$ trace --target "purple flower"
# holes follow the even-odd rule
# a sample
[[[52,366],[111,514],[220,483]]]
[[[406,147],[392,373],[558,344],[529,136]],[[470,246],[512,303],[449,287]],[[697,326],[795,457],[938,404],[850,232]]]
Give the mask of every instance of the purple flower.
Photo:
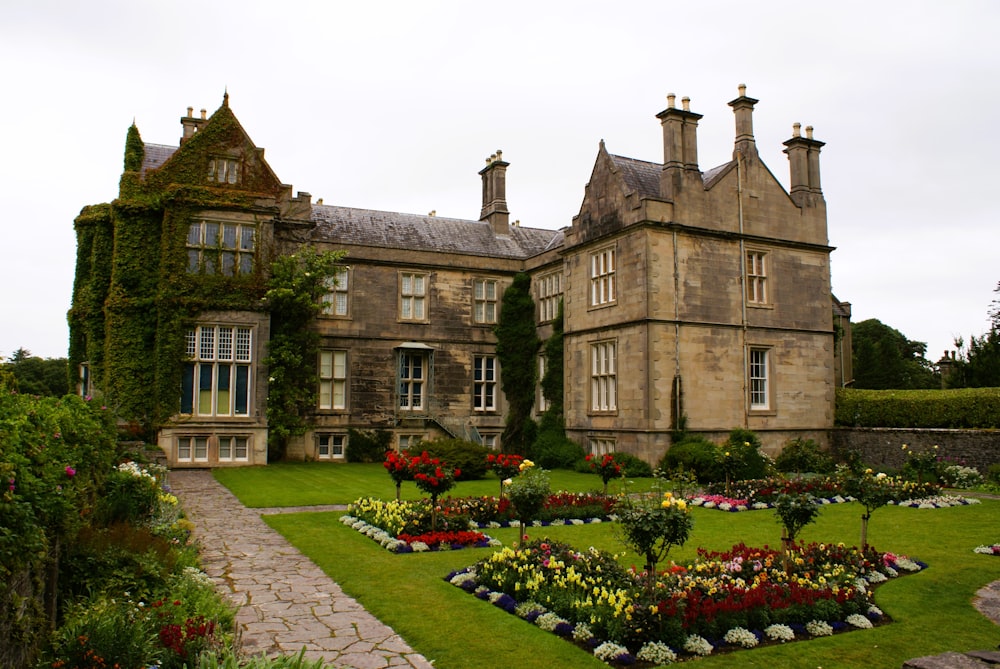
[[[14,477],[9,479],[9,484],[8,489],[10,492],[14,491],[16,487],[15,485],[15,481]]]
[[[66,466],[65,471],[66,475],[70,478],[74,477],[77,473],[75,469],[71,466]]]

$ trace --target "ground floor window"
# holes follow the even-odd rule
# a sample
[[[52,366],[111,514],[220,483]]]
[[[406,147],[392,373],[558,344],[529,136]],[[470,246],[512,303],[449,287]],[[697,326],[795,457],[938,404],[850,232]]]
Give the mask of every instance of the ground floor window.
[[[179,462],[208,462],[208,437],[190,436],[178,437],[177,444],[177,455],[176,460]]]
[[[483,433],[481,434],[483,446],[492,450],[498,450],[500,442],[499,434],[495,433]]]
[[[398,450],[403,451],[414,447],[425,438],[423,434],[400,434],[398,437]]]
[[[248,437],[242,436],[223,436],[219,438],[219,453],[218,457],[219,461],[248,461]]]
[[[750,410],[770,410],[769,365],[769,350],[764,348],[750,348],[749,352],[748,381]]]
[[[317,436],[317,455],[318,459],[331,460],[340,459],[344,459],[346,452],[346,445],[347,437],[343,434],[321,434]]]
[[[590,438],[590,450],[593,455],[601,456],[616,452],[616,442],[614,439],[604,438]]]

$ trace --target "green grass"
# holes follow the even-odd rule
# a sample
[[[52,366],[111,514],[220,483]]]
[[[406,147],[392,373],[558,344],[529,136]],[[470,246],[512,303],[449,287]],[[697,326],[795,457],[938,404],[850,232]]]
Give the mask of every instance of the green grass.
[[[395,486],[381,464],[295,463],[280,463],[261,467],[227,468],[213,470],[214,477],[232,491],[247,507],[256,508],[348,504],[363,496],[371,496],[390,499],[395,497]],[[595,474],[587,474],[555,469],[551,474],[552,489],[582,492],[602,489],[601,479]],[[490,472],[483,480],[461,481],[447,494],[455,497],[499,495],[499,480]],[[425,496],[412,482],[403,482],[401,498],[411,500],[420,499]],[[629,491],[647,491],[654,479],[634,479],[627,483]],[[607,492],[614,494],[621,492],[623,481],[611,481]]]
[[[873,513],[868,539],[879,549],[908,555],[929,563],[929,569],[891,581],[877,588],[876,601],[895,622],[878,628],[699,659],[695,665],[704,669],[753,667],[898,669],[908,658],[945,652],[996,648],[1000,631],[970,605],[975,590],[1000,577],[1000,559],[971,552],[975,546],[996,541],[1000,518],[1000,502],[988,500],[979,505],[933,510],[886,507]],[[575,646],[479,600],[442,580],[449,572],[488,556],[489,548],[395,556],[339,521],[340,512],[265,516],[266,521],[312,559],[346,591],[442,669],[502,666],[548,669],[606,666]],[[754,545],[778,544],[781,530],[772,511],[731,513],[695,508],[694,527],[689,543],[669,556],[680,562],[693,558],[698,547],[725,549],[741,541]],[[260,499],[298,500],[310,495],[305,485],[295,484],[296,492],[284,492],[296,471],[310,479],[310,467],[326,469],[325,465],[283,466],[264,469],[224,470],[221,481],[253,480],[252,486],[233,485],[234,490],[252,489]],[[638,556],[625,552],[612,523],[529,529],[529,535],[564,540],[582,549],[592,546],[616,553],[625,565],[640,564]],[[801,532],[804,541],[858,543],[861,509],[854,503],[823,507],[818,521]],[[371,477],[366,465],[330,465],[347,479],[372,480],[378,487],[362,491],[360,483],[349,484],[351,495],[316,494],[325,504],[366,494],[390,497],[395,493],[386,473]],[[583,490],[601,486],[596,477],[554,471],[554,479],[592,483]],[[507,545],[517,539],[517,530],[506,529],[489,532]],[[495,478],[482,491],[468,492],[456,487],[454,494],[494,494]],[[259,475],[276,471],[275,480]]]

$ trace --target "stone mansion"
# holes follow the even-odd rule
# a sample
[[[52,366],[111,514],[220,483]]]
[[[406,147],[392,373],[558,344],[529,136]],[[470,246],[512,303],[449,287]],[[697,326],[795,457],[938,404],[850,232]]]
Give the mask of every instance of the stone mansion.
[[[343,460],[350,430],[388,429],[397,447],[448,434],[500,448],[506,410],[494,332],[504,291],[518,272],[530,275],[539,338],[548,338],[561,301],[564,312],[564,410],[567,435],[592,453],[623,451],[656,463],[677,426],[718,439],[737,427],[754,430],[771,453],[796,436],[826,444],[833,420],[835,386],[848,378],[836,330],[849,332],[849,305],[832,299],[826,207],[820,184],[820,142],[796,123],[785,145],[791,171],[788,192],[759,159],[753,132],[754,99],[742,87],[734,100],[735,142],[731,161],[703,171],[698,162],[698,115],[670,94],[667,107],[656,115],[662,127],[663,162],[647,162],[610,153],[601,142],[579,211],[561,231],[523,227],[511,219],[504,180],[509,165],[498,150],[482,169],[482,208],[476,220],[387,212],[326,204],[281,182],[234,115],[227,98],[213,114],[186,112],[178,147],[143,143],[134,125],[129,131],[118,199],[85,207],[75,221],[78,255],[70,323],[70,359],[82,394],[100,393],[127,420],[151,427],[171,467],[208,467],[266,464],[269,314],[260,298],[271,258],[305,248],[345,251],[344,261],[313,325],[320,337],[315,405],[306,435],[292,440],[287,455],[291,459]],[[537,388],[536,412],[541,415],[547,400]],[[544,375],[546,359],[539,356],[537,377]]]

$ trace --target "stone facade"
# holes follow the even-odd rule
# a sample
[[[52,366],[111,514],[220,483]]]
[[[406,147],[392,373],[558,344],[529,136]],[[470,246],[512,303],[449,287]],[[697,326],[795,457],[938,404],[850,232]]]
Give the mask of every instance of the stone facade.
[[[820,142],[795,128],[786,144],[792,185],[787,192],[758,157],[752,128],[753,100],[742,87],[735,101],[736,138],[732,160],[703,173],[697,161],[697,115],[669,95],[667,109],[657,115],[663,129],[663,164],[613,155],[601,144],[579,212],[562,231],[527,228],[510,222],[505,183],[507,164],[498,151],[481,171],[484,201],[477,221],[326,205],[278,181],[225,103],[212,117],[185,115],[180,147],[145,144],[141,167],[124,174],[122,196],[111,208],[118,226],[132,214],[126,204],[133,191],[164,193],[211,186],[212,196],[226,202],[197,209],[164,197],[143,200],[143,215],[188,231],[186,243],[160,243],[161,263],[198,276],[221,272],[239,278],[241,263],[253,255],[252,277],[266,278],[264,259],[305,247],[346,251],[343,269],[314,326],[321,337],[318,402],[306,435],[290,444],[289,458],[341,460],[350,429],[389,429],[397,446],[448,434],[498,447],[506,413],[493,332],[504,291],[519,271],[531,275],[541,339],[549,337],[560,300],[564,306],[565,417],[568,434],[591,452],[626,451],[655,463],[669,445],[669,433],[681,427],[716,438],[737,427],[755,430],[773,453],[792,437],[812,438],[825,445],[833,422],[834,387],[851,379],[838,361],[843,341],[835,337],[834,317],[849,334],[850,305],[832,300],[825,203],[819,181]],[[266,463],[267,370],[263,366],[269,323],[263,304],[228,310],[209,301],[207,307],[184,320],[188,351],[179,378],[183,401],[158,423],[160,445],[172,466],[221,466]],[[84,301],[95,292],[78,285],[71,314],[71,359],[111,389],[114,370],[100,362],[116,325],[85,320]],[[94,254],[80,242],[78,277],[93,270]],[[230,345],[234,337],[254,342],[239,360]],[[88,222],[77,220],[78,238],[84,240]],[[161,274],[160,291],[177,277]],[[158,371],[169,380],[175,370]]]

